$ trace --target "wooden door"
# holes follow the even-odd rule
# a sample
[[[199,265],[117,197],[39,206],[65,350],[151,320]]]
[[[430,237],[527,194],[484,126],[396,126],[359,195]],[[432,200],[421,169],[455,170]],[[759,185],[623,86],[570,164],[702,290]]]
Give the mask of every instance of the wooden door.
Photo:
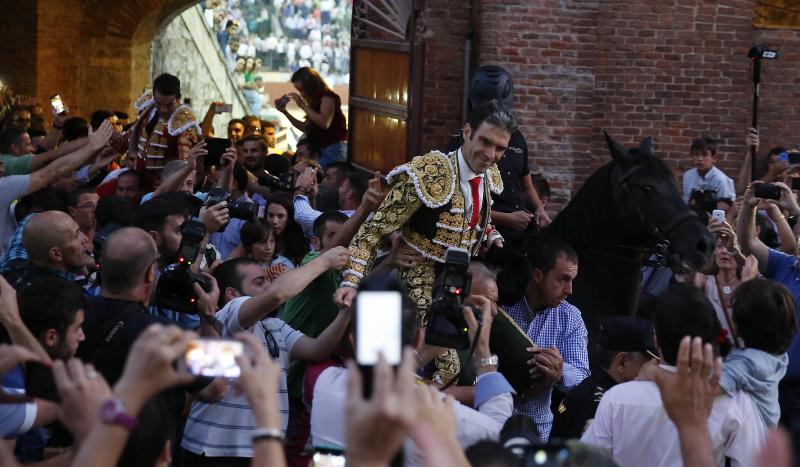
[[[349,140],[348,144],[349,160],[357,166],[371,170],[379,170],[385,174],[394,167],[405,162],[418,153],[420,146],[422,98],[422,79],[424,48],[421,33],[424,28],[420,15],[423,0],[354,0],[352,24],[350,92],[349,99]]]

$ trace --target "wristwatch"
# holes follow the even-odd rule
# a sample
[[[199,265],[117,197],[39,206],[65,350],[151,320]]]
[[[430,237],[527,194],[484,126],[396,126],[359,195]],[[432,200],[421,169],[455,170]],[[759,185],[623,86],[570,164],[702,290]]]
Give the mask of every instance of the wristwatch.
[[[474,364],[476,369],[488,366],[498,366],[499,362],[499,356],[493,354],[488,357],[483,358],[475,360]]]
[[[134,430],[138,425],[137,419],[129,415],[125,412],[125,408],[122,402],[116,398],[111,398],[101,405],[99,414],[101,421],[107,424],[117,424],[129,430]]]

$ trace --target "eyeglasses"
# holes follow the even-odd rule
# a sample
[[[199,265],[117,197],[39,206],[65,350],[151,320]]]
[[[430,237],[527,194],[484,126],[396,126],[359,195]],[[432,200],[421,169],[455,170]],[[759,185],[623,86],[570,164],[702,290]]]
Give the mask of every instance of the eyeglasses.
[[[86,203],[76,206],[77,209],[96,209],[98,205],[95,203]]]

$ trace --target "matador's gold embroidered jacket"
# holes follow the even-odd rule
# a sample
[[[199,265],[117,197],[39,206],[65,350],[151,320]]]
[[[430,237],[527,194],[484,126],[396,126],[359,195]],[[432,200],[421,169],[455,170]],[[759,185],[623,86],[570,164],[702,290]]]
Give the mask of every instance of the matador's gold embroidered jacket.
[[[350,258],[343,274],[342,286],[356,287],[360,281],[370,270],[382,237],[400,228],[405,241],[425,259],[416,269],[425,270],[425,286],[429,291],[433,281],[433,262],[443,263],[446,250],[452,246],[465,249],[475,256],[487,232],[493,232],[490,222],[491,193],[499,194],[503,189],[502,179],[495,164],[484,175],[484,192],[479,221],[475,228],[470,228],[468,219],[464,212],[465,200],[459,185],[457,151],[448,155],[436,151],[414,158],[409,162],[393,169],[386,178],[392,186],[389,193],[372,218],[363,224],[349,245]],[[422,276],[406,270],[402,275],[408,282],[408,276]]]
[[[152,92],[147,92],[138,99],[134,105],[139,113],[139,120],[131,128],[128,135],[130,147],[135,154],[136,163],[135,168],[141,170],[160,170],[167,163],[174,159],[186,160],[192,147],[198,143],[201,129],[191,109],[186,105],[179,106],[166,121],[158,114]],[[153,119],[157,120],[149,133],[148,128]]]

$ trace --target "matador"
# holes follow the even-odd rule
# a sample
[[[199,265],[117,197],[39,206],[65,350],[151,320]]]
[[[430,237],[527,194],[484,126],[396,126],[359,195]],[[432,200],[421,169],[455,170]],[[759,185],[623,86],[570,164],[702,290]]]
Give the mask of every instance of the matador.
[[[399,229],[406,243],[420,254],[423,259],[411,268],[400,268],[400,275],[410,296],[417,305],[420,325],[425,325],[435,277],[444,260],[446,250],[450,247],[463,248],[474,257],[483,244],[502,246],[502,238],[492,226],[490,218],[491,193],[500,193],[503,189],[502,180],[496,164],[508,146],[511,133],[516,130],[516,123],[513,116],[495,101],[490,101],[472,111],[463,129],[464,143],[458,150],[448,154],[435,151],[417,157],[391,171],[386,178],[392,188],[372,218],[363,224],[349,245],[350,256],[337,297],[339,302],[350,303],[361,279],[370,272],[381,238]],[[451,350],[436,362],[442,381],[458,374],[459,364],[455,351]]]

